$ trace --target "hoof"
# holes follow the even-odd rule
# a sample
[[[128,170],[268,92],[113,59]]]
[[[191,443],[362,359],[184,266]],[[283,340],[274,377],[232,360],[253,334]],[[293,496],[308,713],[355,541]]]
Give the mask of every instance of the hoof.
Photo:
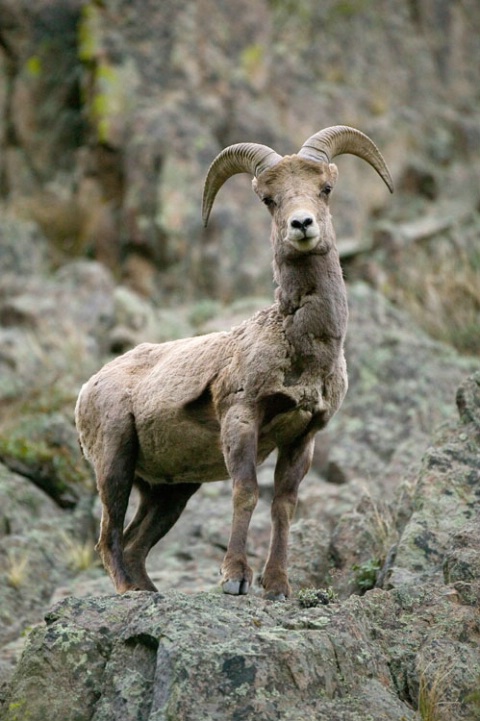
[[[286,573],[282,572],[272,573],[274,572],[264,573],[258,578],[259,585],[263,587],[263,598],[270,601],[285,602],[291,595],[291,590]]]
[[[238,581],[234,580],[230,580],[222,583],[222,589],[224,593],[232,595],[244,595],[248,594],[249,589],[250,585],[248,581],[244,580]]]

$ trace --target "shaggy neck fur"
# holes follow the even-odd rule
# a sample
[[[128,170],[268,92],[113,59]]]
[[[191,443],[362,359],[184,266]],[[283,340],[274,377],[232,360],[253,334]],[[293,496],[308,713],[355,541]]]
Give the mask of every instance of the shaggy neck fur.
[[[276,296],[279,312],[284,317],[283,324],[286,338],[293,350],[292,377],[298,379],[305,373],[329,372],[333,369],[343,348],[348,315],[346,291],[338,254],[335,246],[331,245],[327,252],[305,254],[276,251],[274,258],[274,274],[278,287]]]

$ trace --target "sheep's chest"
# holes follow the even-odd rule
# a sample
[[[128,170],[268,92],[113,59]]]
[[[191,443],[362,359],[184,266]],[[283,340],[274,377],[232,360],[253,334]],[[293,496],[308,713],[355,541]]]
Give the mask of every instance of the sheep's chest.
[[[273,445],[274,447],[289,444],[304,433],[313,422],[318,427],[324,426],[324,419],[328,407],[321,395],[319,389],[315,387],[294,387],[273,394],[264,399],[264,406],[263,421],[260,428],[259,443],[260,448]]]

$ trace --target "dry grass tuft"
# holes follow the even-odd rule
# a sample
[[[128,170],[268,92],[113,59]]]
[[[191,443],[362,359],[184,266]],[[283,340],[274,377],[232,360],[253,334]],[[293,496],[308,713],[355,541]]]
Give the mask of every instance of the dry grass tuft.
[[[454,669],[450,668],[441,667],[432,672],[433,662],[429,662],[420,673],[419,678],[418,705],[418,710],[422,721],[442,721],[455,718],[455,702],[449,701],[447,697],[448,690],[450,686],[449,679]]]
[[[83,541],[77,539],[65,533],[62,540],[65,546],[67,562],[69,566],[76,574],[90,569],[99,565],[99,559],[95,549],[93,541],[89,540]]]
[[[24,584],[28,575],[29,555],[27,551],[19,549],[8,549],[7,553],[6,576],[7,584],[17,590],[19,590]]]
[[[462,238],[447,236],[437,237],[428,242],[420,242],[401,250],[388,268],[383,286],[381,290],[400,307],[408,311],[422,328],[435,339],[448,343],[461,352],[470,355],[480,355],[480,248],[477,228],[472,226],[464,231]]]

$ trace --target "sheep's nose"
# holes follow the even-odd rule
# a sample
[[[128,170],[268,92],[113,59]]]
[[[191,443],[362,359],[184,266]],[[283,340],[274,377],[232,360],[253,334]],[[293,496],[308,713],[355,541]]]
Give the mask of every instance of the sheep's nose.
[[[290,220],[290,224],[292,228],[306,232],[307,228],[312,225],[314,220],[312,215],[308,214],[304,214],[298,215],[293,216]]]

